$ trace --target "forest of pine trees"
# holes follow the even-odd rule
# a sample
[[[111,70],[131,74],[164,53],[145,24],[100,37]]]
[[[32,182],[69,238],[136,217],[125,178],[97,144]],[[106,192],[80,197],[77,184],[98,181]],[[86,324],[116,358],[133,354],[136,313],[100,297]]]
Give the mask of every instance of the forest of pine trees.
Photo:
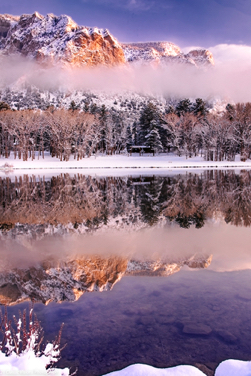
[[[210,161],[234,160],[238,154],[243,162],[251,156],[251,103],[231,105],[227,105],[225,111],[220,114],[210,113],[204,101],[199,98],[193,103],[188,99],[181,100],[175,107],[170,106],[161,112],[153,103],[149,102],[142,107],[140,114],[133,122],[125,115],[125,111],[121,110],[107,109],[105,105],[81,109],[73,101],[68,109],[57,109],[52,106],[44,110],[27,110],[14,111],[4,102],[0,102],[0,155],[8,159],[12,151],[15,158],[23,159],[44,157],[45,150],[52,156],[64,160],[68,160],[72,154],[76,160],[98,153],[110,155],[130,151],[131,146],[148,146],[155,153],[163,153],[173,152],[180,156],[184,155],[188,158],[199,155]]]

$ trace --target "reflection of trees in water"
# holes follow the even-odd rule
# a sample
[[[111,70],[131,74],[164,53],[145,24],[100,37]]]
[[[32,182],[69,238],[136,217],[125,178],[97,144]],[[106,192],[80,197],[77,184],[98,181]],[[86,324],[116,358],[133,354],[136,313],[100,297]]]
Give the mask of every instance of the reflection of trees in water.
[[[170,178],[167,190],[167,199],[164,205],[163,213],[171,220],[175,220],[182,227],[188,228],[192,223],[198,228],[203,227],[205,219],[212,218],[220,215],[229,224],[251,226],[251,173],[243,170],[240,174],[236,174],[232,171],[211,170],[213,171],[204,171],[201,175],[193,174],[182,175],[174,178]]]
[[[80,223],[86,222],[89,227],[98,227],[100,223],[106,223],[111,215],[116,216],[123,213],[125,209],[127,194],[126,190],[127,188],[126,182],[119,178],[108,178],[100,179],[92,178],[88,176],[78,175],[71,177],[67,174],[63,174],[48,180],[26,175],[17,178],[13,181],[9,178],[0,178],[0,222],[2,229],[19,222],[31,224],[48,223],[54,225],[72,223],[76,229]]]
[[[232,224],[237,225],[243,224],[245,226],[250,226],[251,222],[251,174],[247,172],[243,172],[240,176],[236,175],[235,178],[237,183],[233,187],[233,191],[228,193],[226,209],[224,213],[225,221]]]
[[[54,225],[72,223],[75,229],[82,223],[93,229],[107,223],[114,218],[118,220],[119,216],[124,223],[135,223],[138,219],[150,225],[156,224],[162,215],[171,221],[175,221],[180,227],[187,228],[194,224],[196,228],[201,228],[207,219],[219,216],[225,219],[228,224],[251,226],[251,172],[243,171],[236,175],[233,171],[210,170],[199,174],[186,173],[188,174],[165,177],[107,177],[103,178],[78,175],[71,177],[67,174],[63,174],[48,180],[41,178],[24,176],[13,179],[7,178],[0,178],[0,226],[2,230],[10,228],[17,223],[34,224],[50,224]]]
[[[163,206],[164,210],[163,211],[164,215],[168,217],[171,220],[175,220],[181,227],[185,228],[189,228],[191,224],[195,224],[197,228],[203,227],[205,218],[204,207],[205,205],[203,191],[203,184],[204,180],[202,176],[200,175],[187,174],[168,179],[166,187],[167,194],[166,195],[166,200]]]
[[[1,220],[6,222],[35,223],[43,223],[47,222],[52,224],[73,222],[75,224],[89,218],[93,218],[98,215],[101,209],[100,190],[98,186],[90,179],[77,176],[72,179],[67,175],[61,175],[48,180],[26,176],[15,178],[15,182],[8,179],[0,179]]]
[[[162,211],[163,195],[162,189],[163,185],[163,178],[156,177],[149,185],[142,185],[143,189],[141,193],[140,207],[142,216],[144,221],[151,225],[156,224]]]

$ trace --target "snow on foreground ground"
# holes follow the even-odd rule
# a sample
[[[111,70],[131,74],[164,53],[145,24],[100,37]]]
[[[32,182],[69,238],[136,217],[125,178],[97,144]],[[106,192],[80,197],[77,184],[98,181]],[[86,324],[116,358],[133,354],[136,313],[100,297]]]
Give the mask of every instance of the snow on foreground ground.
[[[116,371],[103,376],[160,376],[205,376],[205,374],[198,369],[192,366],[179,366],[170,368],[162,369],[157,369],[157,368],[146,365],[140,364],[136,364],[129,366],[124,369],[120,371]]]
[[[80,169],[132,169],[137,168],[148,169],[157,168],[161,169],[188,168],[244,168],[242,169],[251,168],[251,160],[247,160],[246,162],[241,162],[238,156],[235,161],[206,161],[201,157],[194,157],[186,159],[186,156],[178,157],[177,155],[170,153],[165,155],[163,154],[154,156],[150,155],[139,156],[119,155],[106,156],[106,155],[93,156],[89,158],[84,158],[81,160],[75,160],[72,155],[69,161],[60,161],[58,158],[52,157],[47,152],[44,159],[36,157],[33,161],[29,157],[28,161],[23,161],[20,159],[15,159],[13,154],[8,158],[0,157],[0,171],[29,169]]]
[[[40,376],[47,375],[54,376],[69,376],[70,374],[68,368],[63,369],[59,369],[55,368],[50,370],[48,374],[46,367],[50,362],[50,359],[45,354],[39,357],[35,355],[34,351],[31,350],[22,354],[18,355],[13,351],[11,355],[7,356],[4,353],[0,352],[0,376],[14,376],[18,375],[31,376],[36,376],[34,375]]]
[[[3,376],[13,375],[38,376],[48,375],[53,376],[70,376],[69,368],[61,369],[56,368],[48,370],[44,369],[47,363],[47,356],[37,357],[32,350],[24,354],[20,355],[13,353],[8,357],[3,353],[0,352],[0,375]],[[179,366],[163,369],[158,369],[148,365],[140,364],[136,364],[129,366],[122,370],[109,373],[103,376],[205,376],[204,373],[195,367],[191,366]],[[215,376],[251,376],[251,362],[235,360],[226,360],[219,365],[216,370]]]
[[[129,366],[122,370],[109,373],[103,376],[205,376],[205,374],[201,371],[195,367],[191,366],[178,366],[170,368],[162,369],[158,369],[147,365],[139,364],[136,364]],[[251,376],[251,362],[247,361],[243,361],[235,360],[230,359],[222,362],[217,368],[215,372],[215,376]]]

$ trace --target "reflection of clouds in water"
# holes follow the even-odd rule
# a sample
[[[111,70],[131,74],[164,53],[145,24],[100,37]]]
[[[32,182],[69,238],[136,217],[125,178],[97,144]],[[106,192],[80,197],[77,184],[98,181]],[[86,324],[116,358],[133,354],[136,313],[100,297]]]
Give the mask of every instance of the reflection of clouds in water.
[[[222,223],[215,226],[211,224],[207,224],[201,229],[190,228],[189,230],[176,227],[171,227],[161,228],[155,227],[133,232],[108,230],[104,233],[81,235],[69,235],[66,237],[60,238],[56,236],[47,238],[40,241],[32,241],[32,246],[28,246],[19,244],[15,241],[2,241],[0,253],[1,263],[2,267],[6,266],[11,267],[22,267],[34,265],[43,261],[49,258],[65,261],[74,257],[89,256],[99,256],[105,258],[114,256],[118,256],[126,259],[149,260],[162,260],[172,262],[177,262],[186,259],[195,254],[205,256],[213,255],[211,266],[209,268],[216,271],[227,271],[247,269],[251,268],[251,252],[249,244],[251,243],[251,236],[249,228],[231,226]]]

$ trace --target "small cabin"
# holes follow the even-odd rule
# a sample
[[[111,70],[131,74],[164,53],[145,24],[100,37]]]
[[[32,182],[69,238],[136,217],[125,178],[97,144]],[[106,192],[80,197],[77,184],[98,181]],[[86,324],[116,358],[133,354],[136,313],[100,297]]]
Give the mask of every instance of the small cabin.
[[[133,153],[139,153],[139,155],[143,155],[145,153],[150,153],[154,154],[154,150],[149,146],[145,146],[143,145],[141,146],[137,145],[135,146],[131,146],[129,149],[130,156]]]

